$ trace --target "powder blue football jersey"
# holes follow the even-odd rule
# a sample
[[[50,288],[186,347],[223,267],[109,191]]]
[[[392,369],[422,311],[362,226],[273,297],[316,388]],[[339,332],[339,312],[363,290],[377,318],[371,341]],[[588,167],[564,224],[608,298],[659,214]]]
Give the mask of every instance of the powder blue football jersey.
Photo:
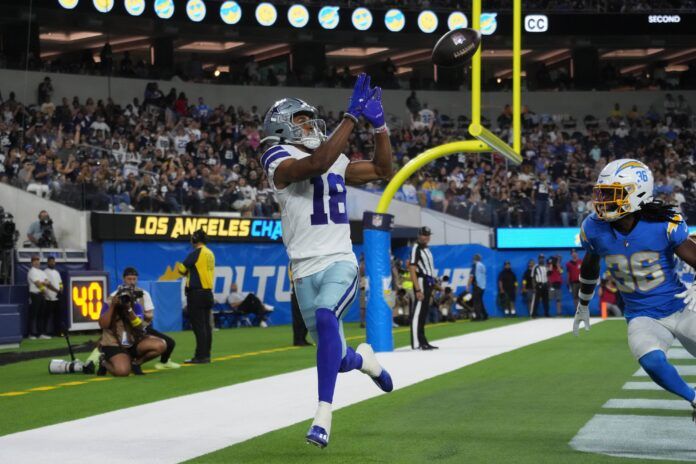
[[[675,298],[676,294],[685,290],[685,285],[678,279],[674,250],[688,238],[688,228],[681,216],[677,216],[679,223],[665,222],[648,222],[641,219],[626,236],[614,228],[609,223],[601,220],[593,213],[584,220],[580,233],[580,241],[586,251],[603,257],[606,265],[617,285],[625,304],[625,316],[627,320],[641,316],[656,318],[666,317],[684,308],[683,299]]]

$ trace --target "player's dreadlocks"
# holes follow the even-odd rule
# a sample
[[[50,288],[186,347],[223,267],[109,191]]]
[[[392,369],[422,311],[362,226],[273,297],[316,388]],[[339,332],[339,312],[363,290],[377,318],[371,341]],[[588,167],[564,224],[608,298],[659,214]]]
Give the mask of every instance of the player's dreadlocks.
[[[653,200],[652,202],[642,205],[640,210],[636,213],[640,219],[650,222],[665,222],[680,223],[679,214],[675,209],[675,205],[667,204],[660,200]]]

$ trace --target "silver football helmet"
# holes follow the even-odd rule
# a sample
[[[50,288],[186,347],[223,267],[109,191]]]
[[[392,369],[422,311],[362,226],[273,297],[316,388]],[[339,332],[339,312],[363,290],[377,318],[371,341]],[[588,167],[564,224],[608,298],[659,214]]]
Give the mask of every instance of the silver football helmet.
[[[263,124],[264,138],[262,142],[267,142],[298,144],[302,145],[309,149],[316,149],[326,138],[326,125],[323,119],[319,119],[317,109],[301,99],[295,98],[284,98],[274,103],[265,115]],[[310,119],[300,124],[295,124],[292,119],[299,114],[307,115]]]

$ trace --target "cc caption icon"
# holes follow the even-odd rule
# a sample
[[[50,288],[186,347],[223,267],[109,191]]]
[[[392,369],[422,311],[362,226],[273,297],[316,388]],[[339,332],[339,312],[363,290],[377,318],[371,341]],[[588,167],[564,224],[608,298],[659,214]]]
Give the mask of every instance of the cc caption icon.
[[[549,21],[546,15],[535,14],[537,15],[526,15],[524,21],[525,31],[533,33],[537,33],[546,32],[548,29]]]

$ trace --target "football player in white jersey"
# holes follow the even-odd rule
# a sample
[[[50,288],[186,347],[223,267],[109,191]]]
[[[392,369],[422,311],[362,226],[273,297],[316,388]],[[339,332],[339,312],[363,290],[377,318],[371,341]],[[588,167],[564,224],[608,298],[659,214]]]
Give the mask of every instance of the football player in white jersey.
[[[315,107],[297,98],[286,98],[274,103],[264,117],[264,141],[272,144],[261,157],[260,161],[280,204],[284,243],[291,261],[295,291],[304,320],[317,345],[318,406],[314,420],[306,437],[307,442],[322,448],[328,445],[331,423],[331,407],[338,373],[358,369],[369,376],[385,393],[394,389],[391,378],[378,362],[369,344],[360,344],[355,351],[346,345],[341,319],[355,298],[358,284],[358,265],[352,249],[346,199],[346,183],[355,185],[392,177],[392,150],[381,101],[381,88],[370,88],[370,78],[362,73],[358,78],[342,121],[330,136],[326,137],[324,120],[319,119]],[[351,162],[342,151],[347,147],[349,139],[361,116],[374,127],[375,153],[372,160]]]

